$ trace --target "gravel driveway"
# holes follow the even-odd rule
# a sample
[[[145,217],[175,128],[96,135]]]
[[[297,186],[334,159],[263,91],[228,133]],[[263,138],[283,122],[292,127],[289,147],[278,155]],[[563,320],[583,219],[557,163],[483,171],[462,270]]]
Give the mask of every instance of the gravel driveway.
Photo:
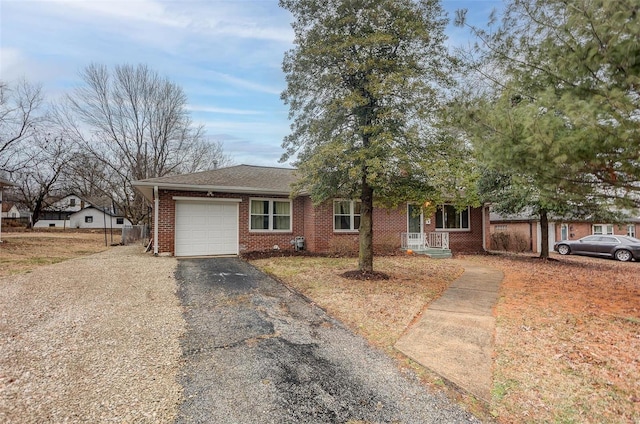
[[[442,396],[429,393],[412,374],[400,373],[392,360],[343,327],[320,309],[246,263],[234,258],[186,259],[179,261],[177,274],[180,298],[185,309],[188,333],[182,342],[185,362],[178,379],[184,388],[184,401],[179,408],[178,423],[343,423],[349,422],[402,423],[461,423],[478,421]]]
[[[0,278],[0,423],[116,422],[121,423],[335,423],[356,422],[415,423],[478,422],[444,397],[429,393],[412,374],[402,374],[388,357],[369,346],[315,306],[241,260],[228,258],[179,260],[142,254],[138,246],[113,248],[105,252],[35,269],[30,273]]]
[[[0,423],[129,422],[168,423],[174,421],[182,391],[176,380],[181,354],[179,339],[184,331],[182,311],[176,296],[175,270],[176,260],[172,258],[157,258],[140,253],[140,246],[113,248],[105,252],[38,268],[30,273],[0,278]]]

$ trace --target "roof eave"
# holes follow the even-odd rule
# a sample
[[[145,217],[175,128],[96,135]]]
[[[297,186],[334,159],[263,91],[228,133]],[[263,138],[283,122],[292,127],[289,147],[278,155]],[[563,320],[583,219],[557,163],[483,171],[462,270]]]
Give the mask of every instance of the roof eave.
[[[159,190],[187,191],[204,192],[235,193],[243,194],[266,195],[277,195],[290,196],[291,191],[286,191],[274,189],[270,189],[251,187],[221,186],[209,185],[196,185],[188,184],[166,183],[158,183],[139,181],[133,183],[133,186],[140,191],[147,200],[152,201],[153,199],[153,188],[157,186]]]

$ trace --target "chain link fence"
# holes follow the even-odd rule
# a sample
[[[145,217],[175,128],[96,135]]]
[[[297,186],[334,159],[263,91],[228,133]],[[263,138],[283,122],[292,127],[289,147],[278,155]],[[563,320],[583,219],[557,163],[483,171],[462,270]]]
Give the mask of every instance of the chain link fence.
[[[131,226],[125,225],[122,229],[122,245],[129,245],[140,242],[146,243],[149,238],[149,234],[150,232],[148,226],[144,225],[135,225]]]

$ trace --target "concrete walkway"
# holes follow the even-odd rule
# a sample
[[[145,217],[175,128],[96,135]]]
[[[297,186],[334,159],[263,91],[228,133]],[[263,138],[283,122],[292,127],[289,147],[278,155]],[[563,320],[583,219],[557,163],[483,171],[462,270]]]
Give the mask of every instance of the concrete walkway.
[[[465,270],[462,276],[455,280],[440,298],[429,305],[420,318],[398,341],[395,346],[400,351],[414,360],[482,400],[489,402],[491,396],[493,343],[495,326],[495,319],[492,313],[503,277],[502,272],[496,269],[463,262]]]

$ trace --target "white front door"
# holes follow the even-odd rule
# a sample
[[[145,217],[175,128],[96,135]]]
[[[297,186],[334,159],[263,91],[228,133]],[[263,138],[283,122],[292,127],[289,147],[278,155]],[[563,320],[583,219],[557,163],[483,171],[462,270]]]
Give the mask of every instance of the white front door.
[[[408,218],[407,233],[423,233],[424,229],[423,225],[424,221],[423,212],[421,206],[409,204],[408,207],[408,212],[407,214]]]

